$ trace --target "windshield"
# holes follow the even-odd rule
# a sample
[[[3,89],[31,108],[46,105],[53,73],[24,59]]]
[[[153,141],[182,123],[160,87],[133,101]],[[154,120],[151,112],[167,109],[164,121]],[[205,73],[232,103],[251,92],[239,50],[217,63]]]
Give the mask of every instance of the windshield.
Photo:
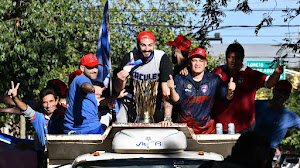
[[[96,161],[82,162],[75,166],[77,168],[97,168],[101,167],[116,168],[142,168],[140,167],[147,168],[175,168],[173,167],[180,168],[197,168],[201,165],[208,161],[198,160],[177,159],[172,158],[168,159],[163,158],[165,159],[135,159],[107,160],[100,160]]]
[[[286,158],[285,162],[297,164],[299,160],[298,158]]]

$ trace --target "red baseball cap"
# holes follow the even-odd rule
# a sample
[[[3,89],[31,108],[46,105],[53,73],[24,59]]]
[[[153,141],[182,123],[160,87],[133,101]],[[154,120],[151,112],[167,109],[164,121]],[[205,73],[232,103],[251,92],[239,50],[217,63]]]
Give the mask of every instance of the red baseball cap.
[[[62,81],[58,79],[52,79],[54,80],[50,80],[47,82],[47,86],[50,85],[55,85],[59,87],[61,91],[61,96],[66,96],[67,95],[67,91],[68,89],[66,84]]]
[[[189,58],[197,57],[201,57],[206,59],[206,54],[205,50],[199,47],[195,48],[196,49],[191,50]]]
[[[183,51],[190,51],[191,42],[184,36],[180,35],[178,36],[173,40],[175,41],[170,41],[166,44],[170,46],[171,45],[172,45],[179,49]]]
[[[142,31],[144,32],[140,32],[137,39],[139,41],[143,39],[153,39],[151,40],[155,41],[155,37],[153,33],[149,31]]]
[[[77,75],[81,75],[81,70],[79,70],[81,69],[77,70],[73,72],[69,75],[69,80],[68,84],[69,86]]]
[[[284,90],[288,92],[289,93],[291,93],[292,87],[291,83],[287,80],[280,80],[280,82],[279,80],[275,86],[275,89],[280,90]]]
[[[93,67],[96,65],[100,65],[103,66],[103,64],[99,63],[96,56],[94,54],[90,53],[82,57],[80,61],[80,65],[84,66]]]

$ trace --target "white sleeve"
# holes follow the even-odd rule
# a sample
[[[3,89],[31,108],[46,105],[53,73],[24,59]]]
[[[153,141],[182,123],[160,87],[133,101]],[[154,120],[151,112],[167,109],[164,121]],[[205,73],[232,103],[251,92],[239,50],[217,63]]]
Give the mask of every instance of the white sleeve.
[[[34,117],[36,112],[28,105],[27,104],[27,109],[24,111],[22,111],[22,114],[27,118],[30,120],[32,120]]]

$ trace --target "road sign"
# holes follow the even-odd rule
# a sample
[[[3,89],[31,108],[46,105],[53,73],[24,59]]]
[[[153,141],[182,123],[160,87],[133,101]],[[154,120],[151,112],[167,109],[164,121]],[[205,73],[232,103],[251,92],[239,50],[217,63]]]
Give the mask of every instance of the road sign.
[[[268,61],[254,60],[247,60],[247,66],[251,68],[261,72],[268,75],[274,74],[273,73],[275,69],[277,64],[275,63],[272,67],[271,65],[272,61]],[[284,80],[285,78],[285,67],[284,65],[283,72],[280,77],[280,80]]]

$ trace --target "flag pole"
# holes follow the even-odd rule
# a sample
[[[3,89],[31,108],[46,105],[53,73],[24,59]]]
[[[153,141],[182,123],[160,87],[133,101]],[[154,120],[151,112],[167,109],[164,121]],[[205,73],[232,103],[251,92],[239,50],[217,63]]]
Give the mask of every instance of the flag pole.
[[[110,54],[110,51],[108,51],[108,55],[110,56],[109,62],[111,66],[110,75],[109,81],[110,91],[110,96],[112,96],[112,92],[113,88],[111,87],[113,87],[112,82],[113,73],[112,72],[112,60],[111,62],[112,58]],[[106,15],[107,19],[107,25],[108,41],[109,43],[107,44],[110,44],[110,31],[109,16],[109,12],[110,14],[109,9],[109,5],[107,11],[107,17]],[[107,1],[106,3],[108,3],[108,0]]]

